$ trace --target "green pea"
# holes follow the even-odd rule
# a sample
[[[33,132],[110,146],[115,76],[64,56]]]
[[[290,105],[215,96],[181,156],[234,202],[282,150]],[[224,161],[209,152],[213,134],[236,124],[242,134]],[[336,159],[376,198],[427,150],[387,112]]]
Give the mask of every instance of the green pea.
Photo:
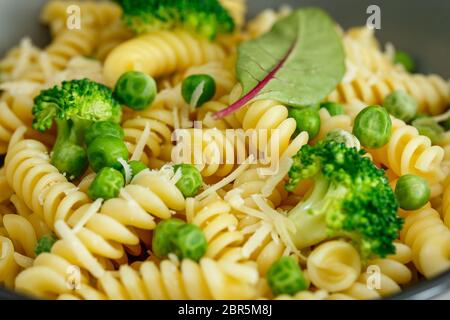
[[[207,248],[207,241],[205,236],[202,230],[197,226],[193,224],[184,224],[178,228],[175,234],[174,241],[175,248],[177,256],[181,259],[190,259],[194,261],[199,261],[203,257],[206,252]]]
[[[342,129],[333,129],[326,134],[325,140],[331,140],[336,141],[336,142],[345,144],[348,148],[355,148],[359,150],[361,146],[359,141],[354,135],[349,132]]]
[[[411,72],[409,73],[415,72],[416,68],[415,62],[414,61],[412,57],[407,53],[403,51],[396,51],[394,59],[394,63],[403,65],[406,71]]]
[[[403,176],[398,179],[395,190],[395,194],[399,205],[401,209],[408,210],[416,210],[424,206],[429,200],[431,192],[427,181],[419,176],[408,174]]]
[[[282,257],[272,264],[268,271],[266,276],[269,285],[272,291],[275,296],[283,294],[293,295],[299,292],[304,290],[308,288],[307,282],[298,264],[293,257]]]
[[[344,110],[342,105],[338,103],[332,102],[325,102],[320,105],[320,108],[324,108],[327,109],[327,110],[331,116],[335,116],[344,114]]]
[[[89,162],[93,170],[96,172],[105,167],[110,167],[119,170],[123,167],[122,166],[118,159],[122,158],[123,160],[128,161],[128,150],[125,144],[121,139],[113,137],[98,137],[89,145],[87,151]]]
[[[86,152],[84,148],[78,145],[69,143],[64,143],[64,146],[58,148],[54,148],[58,151],[53,152],[51,158],[51,163],[62,173],[70,180],[75,180],[82,176],[88,167],[88,158]]]
[[[36,255],[37,256],[45,252],[51,252],[51,248],[52,248],[54,244],[58,239],[54,234],[49,234],[51,235],[45,235],[40,238],[37,242],[34,251]]]
[[[181,177],[176,184],[177,188],[181,191],[186,198],[196,196],[203,184],[203,180],[201,175],[198,169],[194,165],[188,164],[178,164],[173,166],[174,171],[176,172],[181,169]]]
[[[446,131],[450,131],[450,117],[448,118],[447,119],[447,120],[443,122],[443,125]]]
[[[418,130],[421,135],[427,136],[431,140],[432,144],[439,144],[443,137],[443,135],[445,131],[436,121],[431,118],[427,118],[423,117],[425,118],[420,118],[413,121],[411,124],[413,126]]]
[[[304,131],[308,133],[310,139],[316,137],[320,130],[321,121],[319,113],[316,108],[294,108],[290,107],[288,112],[288,116],[296,121],[297,126],[296,127],[295,136]]]
[[[124,139],[124,131],[120,125],[116,123],[108,121],[103,121],[99,122],[95,122],[90,126],[85,135],[85,143],[88,145],[98,137],[104,137],[109,136],[118,138],[122,140]]]
[[[392,115],[401,120],[408,122],[412,120],[416,116],[417,108],[418,108],[417,103],[414,99],[405,92],[401,90],[398,90],[391,93],[385,98],[382,106]]]
[[[131,175],[132,173],[131,179],[135,177],[138,173],[148,168],[145,164],[140,161],[136,160],[132,160],[134,161],[129,161],[128,164],[131,170]],[[125,177],[125,171],[123,167],[120,170],[123,176]]]
[[[369,148],[380,148],[389,142],[391,136],[392,122],[389,113],[382,106],[369,106],[361,111],[357,116],[354,122],[353,133],[358,139],[362,146]]]
[[[120,103],[129,107],[135,110],[143,110],[149,107],[156,97],[157,91],[157,86],[155,80],[150,76],[144,73],[136,71],[131,71],[125,73],[121,76],[116,84],[114,92],[115,97]]]
[[[106,200],[110,199],[115,198],[119,195],[120,190],[124,187],[125,183],[124,177],[122,175],[118,170],[111,168],[105,167],[100,170],[91,184],[89,188],[87,193],[89,197],[93,200],[100,199]]]
[[[152,250],[155,255],[159,258],[165,258],[170,253],[175,253],[175,245],[173,242],[173,240],[177,231],[181,226],[185,225],[184,221],[177,219],[167,219],[169,220],[164,220],[158,223],[153,233],[152,246]]]
[[[213,98],[215,94],[216,90],[216,86],[214,78],[208,75],[204,74],[199,74],[195,75],[192,75],[188,77],[183,81],[182,86],[182,95],[186,103],[195,105],[193,107],[198,107],[202,105]],[[197,100],[198,101],[193,101],[193,98]],[[195,92],[198,96],[194,95]]]

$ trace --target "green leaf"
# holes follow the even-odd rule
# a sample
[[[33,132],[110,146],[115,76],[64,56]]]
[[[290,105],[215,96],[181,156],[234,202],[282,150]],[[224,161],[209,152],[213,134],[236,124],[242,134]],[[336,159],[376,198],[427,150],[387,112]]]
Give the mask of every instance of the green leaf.
[[[216,117],[223,117],[237,109],[253,99],[272,99],[291,106],[299,107],[319,102],[333,90],[341,80],[345,72],[345,54],[341,39],[337,32],[337,25],[323,10],[316,8],[307,8],[296,10],[290,15],[278,21],[274,26],[271,31],[257,39],[242,43],[238,50],[237,75],[239,80],[243,87],[243,97],[229,108],[216,113]]]

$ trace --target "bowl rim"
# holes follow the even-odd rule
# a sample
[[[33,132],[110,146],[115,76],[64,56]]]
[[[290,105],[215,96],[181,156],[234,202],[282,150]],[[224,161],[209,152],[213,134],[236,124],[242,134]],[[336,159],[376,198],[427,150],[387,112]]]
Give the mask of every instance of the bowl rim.
[[[450,269],[433,278],[420,281],[406,288],[400,292],[388,297],[382,299],[384,300],[427,300],[435,298],[440,295],[446,293],[450,288]],[[33,297],[27,296],[13,291],[13,290],[2,287],[0,287],[0,300],[35,300]]]

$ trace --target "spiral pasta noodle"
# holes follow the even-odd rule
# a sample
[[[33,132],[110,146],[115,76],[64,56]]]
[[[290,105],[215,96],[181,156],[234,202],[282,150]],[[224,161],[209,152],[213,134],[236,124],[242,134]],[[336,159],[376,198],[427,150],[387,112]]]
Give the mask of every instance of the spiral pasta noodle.
[[[137,71],[141,71],[155,77],[172,74],[171,73],[184,70],[191,66],[203,64],[212,61],[222,61],[225,57],[225,53],[220,47],[206,40],[190,34],[184,31],[177,31],[173,32],[165,31],[158,31],[137,37],[123,43],[114,49],[108,56],[105,62],[104,71],[105,82],[112,86],[124,72],[133,70]]]
[[[307,268],[309,277],[312,283],[317,287],[332,292],[342,291],[350,287],[358,278],[361,271],[361,261],[358,253],[352,245],[343,241],[336,240],[324,243],[313,249],[307,260]]]
[[[206,237],[208,244],[208,248],[205,256],[215,260],[238,261],[243,258],[240,247],[245,237],[237,230],[238,220],[231,210],[230,205],[219,197],[214,196],[201,201],[196,201],[193,199],[187,199],[186,208],[186,217],[188,222],[199,226],[203,231]]]
[[[399,176],[406,174],[414,174],[426,179],[431,183],[442,181],[445,176],[441,166],[444,155],[444,150],[439,146],[432,146],[430,139],[428,137],[420,135],[416,128],[406,124],[402,121],[397,119],[393,119],[392,128],[392,135],[388,143],[380,149],[373,150],[369,150],[375,161],[379,162],[387,166],[391,169]]]
[[[173,151],[175,156],[176,162],[193,164],[197,166],[204,177],[212,177],[210,176],[222,177],[226,176],[233,171],[237,164],[243,163],[247,157],[246,150],[240,137],[236,135],[229,135],[224,132],[214,128],[215,129],[187,129],[177,132],[176,136],[177,144]]]
[[[255,268],[248,265],[242,265],[226,262],[217,262],[208,258],[204,258],[198,263],[188,260],[183,260],[179,266],[168,260],[163,260],[159,266],[152,262],[143,262],[138,271],[129,266],[125,265],[120,268],[116,275],[107,271],[99,280],[99,289],[94,288],[85,283],[81,283],[78,289],[72,290],[66,285],[65,275],[55,270],[40,266],[23,271],[17,278],[16,285],[17,290],[43,297],[61,296],[63,298],[104,299],[173,299],[177,300],[184,299],[250,299],[256,297],[258,277]]]
[[[43,52],[41,50],[34,46],[29,38],[24,38],[17,47],[10,50],[6,55],[0,62],[0,67],[1,81],[12,81],[16,80],[21,79],[24,74],[28,72],[29,69],[39,62],[40,56]]]
[[[67,21],[69,16],[78,11],[70,9],[79,8],[79,17],[81,21],[80,25],[82,29],[89,26],[90,27],[103,28],[120,19],[122,12],[121,8],[117,4],[110,2],[82,1],[49,1],[42,10],[41,17],[42,22],[50,26],[51,33],[55,38],[62,34],[66,28]]]
[[[387,95],[396,90],[402,90],[406,92],[418,102],[418,112],[428,112],[434,115],[442,113],[447,106],[449,101],[448,84],[440,77],[436,75],[412,75],[400,73],[391,73],[371,79],[366,79],[361,77],[357,77],[347,82],[342,82],[337,86],[336,90],[329,95],[327,99],[333,101],[344,103],[350,102],[355,99],[361,100],[369,105],[377,104],[381,104]]]
[[[111,199],[100,205],[92,204],[85,193],[81,192],[50,164],[45,147],[39,142],[32,140],[20,140],[21,132],[18,132],[14,143],[10,149],[6,161],[6,172],[8,180],[17,194],[25,203],[31,209],[44,219],[47,225],[58,233],[55,224],[60,220],[67,221],[70,228],[79,225],[76,236],[88,252],[111,259],[119,259],[124,257],[124,245],[129,252],[139,254],[141,250],[139,245],[140,239],[138,229],[150,230],[155,227],[154,216],[164,219],[171,217],[171,210],[184,210],[184,197],[171,181],[158,173],[147,171],[137,176],[131,184],[122,189],[119,198]],[[90,218],[80,225],[86,215]],[[33,192],[29,192],[29,187],[33,187]]]
[[[428,278],[438,274],[450,267],[450,231],[441,219],[439,213],[428,204],[415,212],[408,212],[405,219],[405,223],[400,235],[400,239],[406,244],[411,247],[412,253],[412,260],[419,271]]]

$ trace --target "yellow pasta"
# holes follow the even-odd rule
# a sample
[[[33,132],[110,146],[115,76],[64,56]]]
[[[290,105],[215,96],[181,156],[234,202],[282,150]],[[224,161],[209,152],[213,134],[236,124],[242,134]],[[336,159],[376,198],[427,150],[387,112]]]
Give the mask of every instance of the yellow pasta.
[[[419,134],[416,128],[412,127],[397,119],[393,119],[392,130],[392,135],[388,143],[380,149],[373,150],[369,150],[375,161],[379,162],[387,166],[399,176],[406,174],[414,174],[422,177],[426,179],[431,183],[442,181],[445,176],[441,166],[444,155],[444,150],[438,146],[432,146],[430,139]]]
[[[174,72],[184,70],[191,66],[203,64],[212,61],[222,61],[225,57],[225,53],[219,46],[204,39],[180,30],[175,32],[163,31],[158,31],[140,36],[125,42],[114,49],[108,56],[105,62],[104,73],[106,84],[113,85],[124,72],[133,70],[144,72],[154,77],[168,75]]]
[[[111,199],[98,206],[92,204],[86,194],[77,190],[76,186],[69,182],[49,162],[45,147],[39,142],[32,140],[20,140],[24,130],[17,132],[14,145],[10,148],[6,161],[6,173],[8,180],[15,191],[27,206],[43,218],[49,227],[59,233],[56,223],[60,220],[67,221],[70,227],[79,229],[76,236],[88,252],[112,259],[123,258],[124,252],[122,245],[127,246],[127,250],[135,254],[139,254],[141,249],[138,245],[141,240],[148,243],[148,238],[141,238],[134,228],[148,230],[155,228],[154,216],[164,219],[171,217],[171,209],[178,210],[184,209],[184,197],[172,181],[157,172],[144,172],[137,176],[130,185],[126,186],[121,192],[119,198]],[[87,214],[89,219],[83,222]],[[28,181],[32,182],[31,186]]]
[[[238,220],[235,215],[231,212],[231,208],[229,204],[215,195],[201,201],[196,201],[193,199],[187,199],[186,208],[186,220],[189,222],[199,226],[203,230],[208,244],[208,248],[205,256],[215,260],[234,261],[238,261],[242,259],[241,245],[244,239],[243,234],[237,230]]]
[[[76,290],[72,290],[68,287],[65,275],[60,272],[44,266],[37,266],[24,271],[17,277],[16,286],[17,290],[46,298],[61,295],[69,295],[73,298],[94,299],[177,299],[248,299],[255,298],[258,278],[255,269],[248,265],[242,265],[225,262],[218,262],[204,257],[199,263],[184,259],[179,266],[168,260],[162,261],[159,267],[152,262],[143,262],[138,271],[126,265],[122,266],[117,273],[117,276],[107,271],[99,280],[99,288],[95,289],[87,284],[81,282]]]
[[[308,257],[307,262],[307,268],[309,277],[312,283],[318,288],[333,292],[341,291],[349,288],[357,280],[361,270],[361,263],[359,255],[352,245],[343,241],[336,240],[324,243],[315,248]]]
[[[428,204],[415,212],[408,212],[405,219],[405,223],[400,235],[400,239],[406,244],[410,246],[412,251],[413,261],[419,271],[428,278],[432,277],[449,268],[450,266],[450,232],[449,228],[445,226],[438,212],[433,209]]]

